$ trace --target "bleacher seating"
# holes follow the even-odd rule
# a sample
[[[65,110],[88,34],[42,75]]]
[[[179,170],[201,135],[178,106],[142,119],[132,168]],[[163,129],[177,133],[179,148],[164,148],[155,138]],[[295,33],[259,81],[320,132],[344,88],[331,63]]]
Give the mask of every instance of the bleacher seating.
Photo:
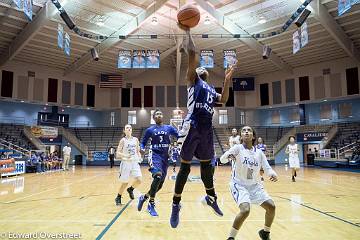
[[[337,149],[345,146],[355,142],[360,142],[360,123],[347,123],[345,124],[338,124],[338,129],[337,133],[334,138],[330,141],[327,148],[333,149]]]
[[[23,133],[24,127],[23,125],[7,124],[1,123],[0,126],[0,138],[4,140],[27,150],[36,149],[36,148]]]

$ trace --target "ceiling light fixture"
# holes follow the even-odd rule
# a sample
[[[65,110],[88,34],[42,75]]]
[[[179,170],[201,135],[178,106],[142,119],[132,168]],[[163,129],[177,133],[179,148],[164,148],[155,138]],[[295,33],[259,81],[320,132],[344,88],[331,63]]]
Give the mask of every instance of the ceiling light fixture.
[[[211,22],[209,15],[208,17],[207,15],[204,21],[204,24],[207,25],[209,25]]]
[[[260,17],[260,20],[258,22],[259,24],[263,24],[267,22],[267,21],[264,17]]]
[[[156,16],[152,17],[151,25],[152,24],[153,25],[157,25],[158,24],[158,20]]]

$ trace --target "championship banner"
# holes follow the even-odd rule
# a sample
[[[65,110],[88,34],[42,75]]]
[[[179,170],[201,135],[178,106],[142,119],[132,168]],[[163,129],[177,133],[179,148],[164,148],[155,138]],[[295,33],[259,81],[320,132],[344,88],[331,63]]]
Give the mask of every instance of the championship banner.
[[[22,0],[13,0],[13,1],[17,7],[17,8],[22,9]]]
[[[36,137],[41,138],[54,138],[58,137],[58,129],[54,127],[42,126],[32,126],[31,129],[32,134]]]
[[[338,16],[340,16],[346,12],[351,8],[352,3],[351,1],[353,0],[338,0]]]
[[[308,27],[306,22],[305,21],[301,27],[301,48],[305,47],[308,43]]]
[[[201,50],[200,53],[200,66],[206,68],[214,68],[214,54],[213,50]]]
[[[300,41],[299,30],[296,30],[293,34],[293,54],[296,54],[300,49],[301,45]]]
[[[133,68],[146,68],[146,59],[145,61],[146,54],[145,50],[134,50],[133,53]]]
[[[100,152],[94,151],[93,154],[93,160],[96,161],[107,161],[108,159],[108,152]]]
[[[160,55],[159,50],[147,50],[146,55],[146,67],[149,68],[160,68]]]
[[[132,54],[130,50],[121,50],[119,51],[118,60],[118,68],[131,68],[132,58]]]
[[[70,48],[71,40],[69,34],[65,32],[65,42],[64,51],[67,56],[70,56]]]
[[[58,33],[57,37],[58,41],[58,47],[62,49],[63,49],[64,36],[63,27],[61,24],[58,24]]]
[[[254,77],[246,77],[242,78],[233,78],[233,91],[253,91],[255,90]]]
[[[356,5],[354,4],[360,3],[360,0],[351,0],[351,5]]]
[[[236,51],[234,50],[225,50],[223,51],[224,55],[224,68],[228,68],[229,66],[234,65],[237,63],[236,55]]]
[[[23,10],[25,14],[31,22],[32,19],[32,15],[33,13],[32,11],[32,7],[33,3],[32,0],[24,0],[23,9]]]

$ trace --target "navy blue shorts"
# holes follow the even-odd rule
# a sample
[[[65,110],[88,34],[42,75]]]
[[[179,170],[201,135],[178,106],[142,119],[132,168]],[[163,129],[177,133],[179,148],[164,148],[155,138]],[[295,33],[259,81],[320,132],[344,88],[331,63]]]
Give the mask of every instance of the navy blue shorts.
[[[149,170],[152,174],[153,178],[154,176],[154,175],[160,172],[162,175],[162,179],[166,179],[164,178],[166,177],[169,164],[168,161],[168,156],[161,155],[154,153],[152,153],[150,154],[148,159],[150,168],[149,169]]]
[[[181,149],[181,157],[183,160],[190,161],[193,159],[193,156],[200,160],[211,160],[214,156],[213,132],[212,127],[203,127],[203,128],[199,126],[195,128],[192,125],[185,139]]]

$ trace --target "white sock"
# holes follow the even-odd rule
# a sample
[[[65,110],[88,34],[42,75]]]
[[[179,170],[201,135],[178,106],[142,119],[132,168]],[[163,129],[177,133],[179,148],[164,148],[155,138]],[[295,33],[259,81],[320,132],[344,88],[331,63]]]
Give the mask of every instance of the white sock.
[[[230,232],[229,237],[231,237],[235,238],[239,230],[236,229],[232,227],[232,228]]]
[[[271,227],[264,226],[264,231],[266,232],[270,232]]]

